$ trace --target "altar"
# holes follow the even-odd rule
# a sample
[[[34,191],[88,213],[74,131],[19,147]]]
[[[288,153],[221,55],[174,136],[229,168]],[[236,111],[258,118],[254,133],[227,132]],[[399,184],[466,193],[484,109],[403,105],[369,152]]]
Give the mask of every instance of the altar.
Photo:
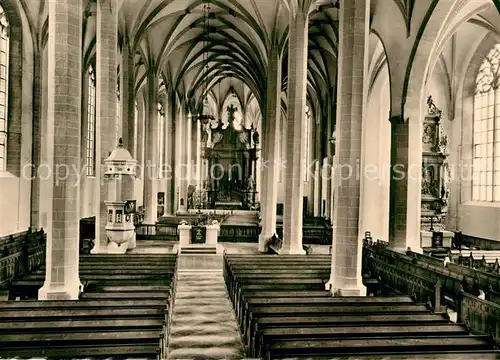
[[[189,202],[191,208],[197,209],[205,208],[209,209],[246,210],[258,208],[256,183],[257,163],[259,150],[259,134],[253,125],[247,129],[241,121],[241,117],[237,116],[239,109],[232,104],[226,108],[227,121],[217,120],[213,118],[207,119],[203,125],[202,149],[201,153],[206,165],[205,177],[202,186]]]

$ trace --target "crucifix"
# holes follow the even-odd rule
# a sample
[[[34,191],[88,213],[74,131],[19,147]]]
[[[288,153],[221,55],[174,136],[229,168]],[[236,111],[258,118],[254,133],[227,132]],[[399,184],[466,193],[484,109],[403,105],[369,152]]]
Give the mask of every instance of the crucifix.
[[[226,110],[227,110],[228,114],[228,122],[231,123],[234,121],[234,115],[235,113],[238,109],[232,104],[228,106]]]

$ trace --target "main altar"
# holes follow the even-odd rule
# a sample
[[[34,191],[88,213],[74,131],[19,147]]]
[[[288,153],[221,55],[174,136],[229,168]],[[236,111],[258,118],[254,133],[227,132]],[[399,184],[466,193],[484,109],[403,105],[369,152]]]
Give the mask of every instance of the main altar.
[[[201,188],[191,194],[189,201],[190,208],[199,208],[237,210],[249,210],[258,208],[258,203],[256,182],[257,164],[259,150],[259,134],[253,124],[248,128],[244,126],[241,116],[236,116],[239,109],[232,104],[226,108],[227,119],[221,120],[212,117],[204,120],[201,143],[201,155],[206,165],[204,171],[204,179]]]

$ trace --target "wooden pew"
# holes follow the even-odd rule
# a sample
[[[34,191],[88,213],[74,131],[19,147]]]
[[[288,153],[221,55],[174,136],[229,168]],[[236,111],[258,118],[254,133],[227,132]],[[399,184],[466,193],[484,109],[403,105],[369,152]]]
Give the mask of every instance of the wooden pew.
[[[300,340],[278,340],[267,346],[265,359],[293,358],[297,358],[295,354],[300,354],[301,358],[315,357],[328,357],[347,356],[352,357],[360,355],[360,347],[369,354],[375,355],[382,353],[387,355],[418,354],[431,351],[434,353],[443,352],[449,353],[452,352],[459,353],[472,350],[483,351],[491,347],[491,342],[489,336],[442,336],[432,334],[431,338],[425,335],[421,336],[413,336],[410,338],[395,338],[378,336],[378,338],[368,339],[344,338],[340,339]],[[490,350],[487,354],[494,354],[496,351]]]
[[[0,356],[5,357],[19,356],[32,357],[36,356],[82,358],[118,357],[139,357],[164,359],[166,355],[168,332],[170,326],[172,302],[176,284],[176,256],[160,257],[142,257],[132,256],[135,265],[130,267],[127,263],[127,255],[121,256],[122,262],[113,260],[115,267],[102,269],[106,256],[101,257],[100,261],[96,261],[93,255],[91,260],[87,258],[80,262],[81,280],[87,277],[88,283],[80,301],[16,301],[0,302],[0,333],[5,334],[0,340]],[[19,281],[32,284],[42,279],[42,284],[45,275],[42,270]],[[81,266],[90,262],[92,266]]]
[[[305,279],[329,275],[329,259],[317,259],[320,266],[309,271],[305,257],[281,261],[272,256],[262,257],[254,260],[224,255],[224,277],[233,302],[244,341],[248,349],[248,356],[256,358],[294,358],[313,357],[336,358],[340,355],[373,354],[381,349],[380,339],[389,340],[389,346],[383,349],[390,353],[411,353],[411,345],[404,343],[414,337],[420,338],[417,341],[420,350],[434,346],[438,337],[445,345],[435,348],[442,352],[452,349],[472,349],[478,352],[491,349],[491,341],[487,336],[471,337],[464,326],[449,323],[442,313],[431,314],[426,303],[412,303],[408,297],[374,298],[361,297],[343,298],[332,298],[327,291],[314,291],[309,288],[302,291],[300,295],[295,291],[280,290],[272,288],[264,292],[257,287],[250,290],[248,286],[259,282],[260,287],[271,281],[279,282],[289,278],[296,282]],[[440,302],[440,294],[433,288],[433,283],[411,272],[417,266],[410,261],[399,269],[396,263],[388,264],[393,272],[415,277],[416,284],[434,294],[436,303]],[[367,340],[356,343],[356,350],[352,346],[352,340],[362,340]],[[373,329],[371,335],[366,335],[366,328]],[[314,353],[307,350],[311,346],[315,349]],[[263,263],[267,264],[263,270],[259,265]],[[394,337],[401,341],[399,345],[394,341]]]
[[[125,281],[130,280],[129,285],[141,284],[141,280],[157,282],[161,278],[165,279],[170,281],[174,276],[176,265],[176,254],[163,254],[113,255],[100,254],[96,255],[84,255],[80,256],[80,278],[83,284],[87,285],[97,282],[111,281],[115,284],[120,281]],[[37,298],[38,291],[43,285],[45,277],[45,266],[19,280],[13,281],[10,288],[9,299],[13,300],[18,297],[22,298]]]

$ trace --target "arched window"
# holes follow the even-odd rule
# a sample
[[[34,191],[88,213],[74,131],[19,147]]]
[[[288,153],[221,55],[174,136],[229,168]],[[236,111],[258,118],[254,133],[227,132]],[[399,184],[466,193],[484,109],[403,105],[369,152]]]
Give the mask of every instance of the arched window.
[[[122,131],[121,112],[121,108],[120,89],[120,85],[119,76],[118,74],[117,89],[116,91],[117,95],[117,99],[116,120],[116,143],[118,143],[118,141],[122,136]]]
[[[473,200],[484,201],[500,201],[500,131],[500,92],[499,88],[500,50],[500,44],[497,44],[488,54],[482,64],[476,79],[476,88],[474,100],[473,141],[474,145],[473,174]]]
[[[7,118],[8,108],[7,110],[8,98],[8,81],[9,59],[9,24],[4,11],[0,5],[0,171],[6,171],[7,155],[6,151],[7,147],[7,131],[8,129]]]
[[[304,122],[305,149],[304,150],[304,180],[305,182],[309,181],[309,169],[310,147],[311,127],[310,129],[311,123],[311,113],[310,109],[308,105],[306,105],[305,117]]]
[[[164,109],[161,103],[158,103],[158,114],[159,130],[158,128],[159,133],[158,140],[159,138],[158,147],[159,170],[158,175],[159,173],[159,178],[164,178],[164,148],[165,144],[164,137],[164,132],[165,120],[164,116],[165,114]]]
[[[86,159],[87,172],[86,172],[88,176],[95,176],[95,140],[96,130],[95,126],[96,112],[96,79],[94,70],[92,66],[89,66],[87,73],[88,79],[87,116],[87,136]]]
[[[134,114],[134,136],[133,155],[134,159],[138,159],[138,125],[139,117],[138,119],[139,114],[138,103],[136,99],[135,103]]]

